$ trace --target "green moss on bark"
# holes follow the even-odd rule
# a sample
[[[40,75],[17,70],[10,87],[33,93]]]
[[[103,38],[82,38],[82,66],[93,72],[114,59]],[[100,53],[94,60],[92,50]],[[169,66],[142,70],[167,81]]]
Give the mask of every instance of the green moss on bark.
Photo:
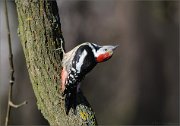
[[[24,52],[27,66],[30,78],[36,98],[37,98],[37,104],[38,108],[42,113],[45,118],[49,121],[50,125],[58,125],[62,126],[73,125],[77,126],[80,125],[97,125],[95,115],[87,101],[85,97],[80,93],[78,95],[78,100],[79,104],[77,107],[77,115],[74,115],[71,110],[68,116],[65,114],[64,105],[64,101],[61,97],[60,86],[60,79],[62,51],[53,51],[57,48],[62,48],[60,43],[64,41],[62,34],[60,21],[58,13],[58,8],[56,2],[51,0],[47,1],[43,0],[16,0],[16,3],[18,15],[19,27],[18,32]]]

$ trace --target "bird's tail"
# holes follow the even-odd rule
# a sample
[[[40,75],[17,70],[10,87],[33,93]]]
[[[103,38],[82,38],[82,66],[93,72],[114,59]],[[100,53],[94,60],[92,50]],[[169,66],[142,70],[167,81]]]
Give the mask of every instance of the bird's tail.
[[[71,108],[73,108],[74,112],[75,115],[76,113],[77,99],[77,90],[78,89],[74,88],[70,91],[67,91],[65,94],[65,109],[67,116]]]

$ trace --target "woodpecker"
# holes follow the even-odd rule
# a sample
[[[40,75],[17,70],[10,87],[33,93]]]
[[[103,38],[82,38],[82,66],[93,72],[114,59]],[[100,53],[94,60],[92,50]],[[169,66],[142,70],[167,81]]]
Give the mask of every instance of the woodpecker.
[[[101,46],[93,43],[87,42],[84,43],[79,45],[70,51],[64,54],[62,62],[61,82],[61,85],[62,95],[65,96],[65,109],[67,116],[68,114],[70,109],[73,108],[74,112],[76,113],[77,97],[76,96],[80,89],[80,84],[81,80],[85,77],[85,75],[89,72],[99,63],[106,61],[112,57],[113,53],[113,51],[118,47],[116,46],[107,45],[105,46]]]

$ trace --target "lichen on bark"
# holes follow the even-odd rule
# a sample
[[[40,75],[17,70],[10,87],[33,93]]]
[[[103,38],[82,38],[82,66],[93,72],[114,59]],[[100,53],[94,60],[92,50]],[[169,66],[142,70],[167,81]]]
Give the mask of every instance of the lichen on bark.
[[[78,98],[77,115],[74,115],[72,111],[70,111],[69,115],[65,115],[64,100],[61,96],[60,85],[61,80],[60,76],[61,68],[62,50],[56,51],[54,50],[58,48],[64,48],[60,46],[64,44],[64,40],[62,34],[60,20],[58,12],[58,9],[56,1],[50,0],[16,0],[16,4],[18,16],[19,25],[18,32],[24,52],[27,66],[30,78],[36,98],[37,98],[37,104],[38,108],[51,125],[58,125],[62,126],[73,125],[77,126],[78,125],[98,125],[96,120],[95,115],[86,99],[81,92],[78,94]]]

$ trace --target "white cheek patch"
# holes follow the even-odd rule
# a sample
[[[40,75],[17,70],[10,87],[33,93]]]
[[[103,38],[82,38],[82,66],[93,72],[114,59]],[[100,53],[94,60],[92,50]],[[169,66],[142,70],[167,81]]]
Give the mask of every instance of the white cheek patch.
[[[96,53],[96,57],[97,57],[101,54],[102,54],[106,53],[104,51],[104,49],[100,48]]]
[[[78,73],[80,73],[81,67],[83,64],[85,58],[87,54],[87,51],[85,49],[80,56],[80,58],[76,65],[76,69]]]

